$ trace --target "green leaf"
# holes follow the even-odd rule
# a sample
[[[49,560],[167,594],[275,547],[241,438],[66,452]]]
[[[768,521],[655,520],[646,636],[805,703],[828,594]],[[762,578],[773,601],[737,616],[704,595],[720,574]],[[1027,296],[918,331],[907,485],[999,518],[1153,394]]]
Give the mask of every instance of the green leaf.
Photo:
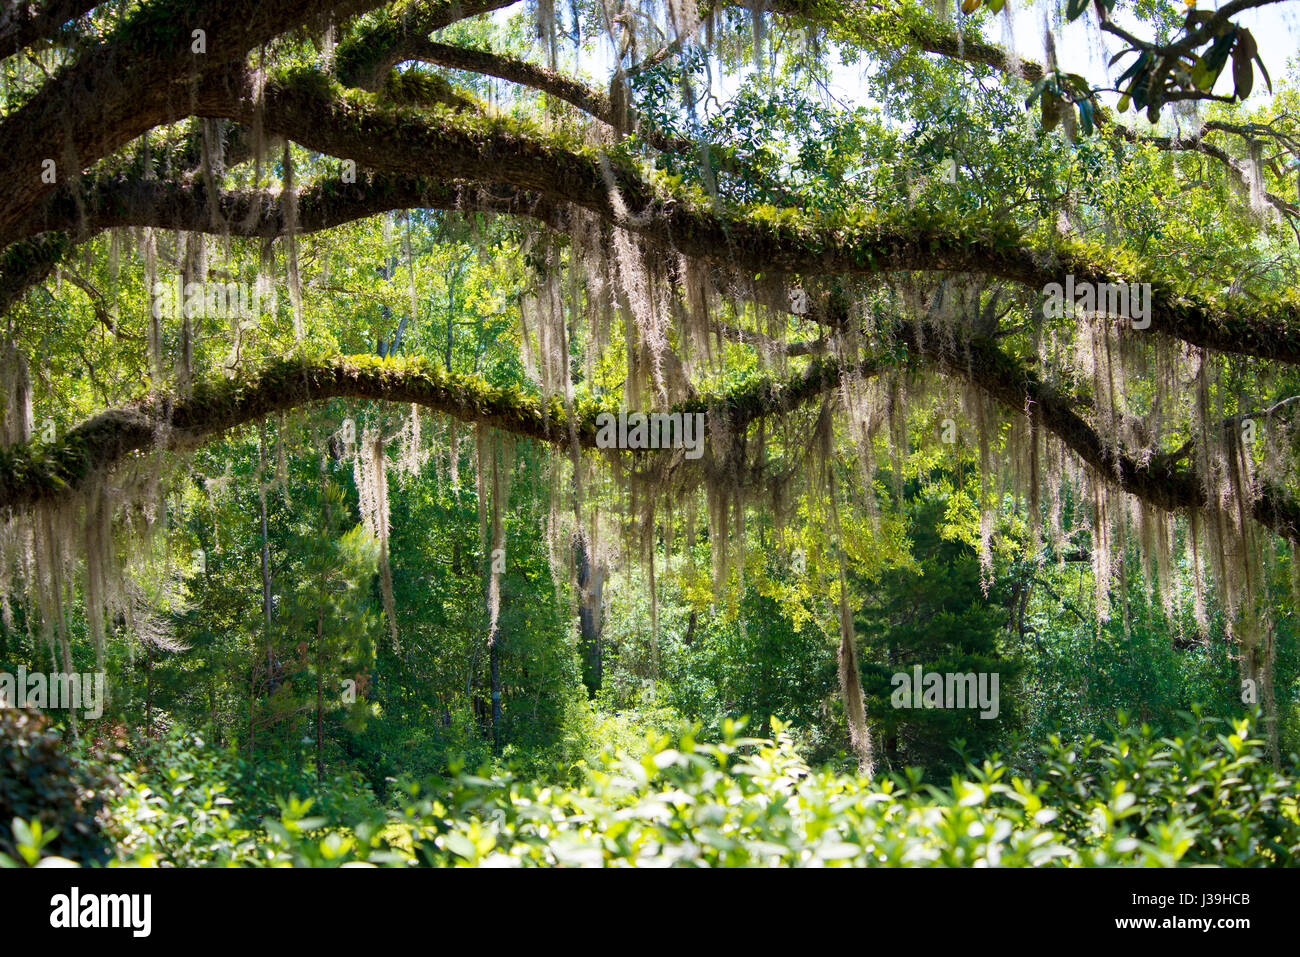
[[[1052,98],[1045,96],[1041,100],[1041,120],[1043,128],[1046,132],[1050,132],[1059,124],[1061,117],[1057,102]]]
[[[1232,32],[1217,38],[1206,53],[1198,59],[1190,72],[1194,84],[1200,91],[1207,92],[1212,89],[1227,60],[1232,47],[1237,38],[1236,32]]]
[[[446,848],[458,856],[471,861],[477,857],[477,848],[469,838],[458,832],[453,831],[444,836],[443,841]]]
[[[1259,69],[1265,80],[1270,94],[1272,94],[1273,90],[1271,83],[1271,79],[1262,58],[1256,55],[1254,59],[1259,68]]]
[[[1135,47],[1127,47],[1112,57],[1108,64],[1108,68],[1113,68],[1119,60],[1130,53],[1134,52],[1138,49]]]
[[[1247,99],[1253,87],[1253,71],[1250,60],[1259,60],[1257,43],[1249,30],[1239,28],[1237,41],[1232,49],[1234,90],[1239,99]]]
[[[1253,71],[1249,57],[1242,55],[1242,45],[1240,41],[1233,49],[1233,74],[1234,92],[1238,99],[1244,100],[1250,95],[1253,85]]]
[[[1116,82],[1116,86],[1121,86],[1127,80],[1132,77],[1139,76],[1149,60],[1149,52],[1143,51],[1124,73],[1120,75]]]

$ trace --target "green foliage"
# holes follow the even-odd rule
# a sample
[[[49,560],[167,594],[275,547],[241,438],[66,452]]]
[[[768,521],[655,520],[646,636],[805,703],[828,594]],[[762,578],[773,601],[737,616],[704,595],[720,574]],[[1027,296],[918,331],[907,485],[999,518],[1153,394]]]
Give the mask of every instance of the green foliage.
[[[1194,716],[1180,736],[1160,738],[1122,719],[1109,741],[1089,738],[1070,746],[1053,737],[1045,751],[1044,773],[1035,781],[1016,776],[995,759],[968,767],[945,788],[923,787],[911,770],[872,781],[811,769],[797,754],[783,723],[773,721],[774,740],[741,738],[742,724],[727,722],[717,742],[700,741],[693,730],[655,740],[642,754],[608,750],[577,786],[564,787],[508,774],[462,774],[421,787],[412,786],[386,819],[356,808],[342,828],[345,810],[305,797],[284,798],[256,831],[245,828],[233,817],[221,775],[231,768],[197,740],[148,774],[123,776],[131,790],[113,812],[123,831],[122,858],[147,865],[194,863],[258,865],[335,866],[347,863],[452,866],[1167,866],[1227,863],[1245,866],[1287,866],[1300,854],[1300,822],[1293,779],[1271,767],[1248,719],[1226,723]]]
[[[80,759],[59,731],[51,726],[48,718],[34,710],[0,707],[0,863],[22,859],[30,864],[33,847],[45,854],[92,862],[108,860],[110,847],[101,830],[103,809],[116,782],[103,766]]]
[[[130,612],[109,616],[110,721],[146,731],[101,836],[97,815],[107,787],[77,749],[35,718],[0,761],[0,851],[7,863],[69,857],[154,865],[336,865],[344,863],[1280,863],[1295,852],[1294,802],[1241,728],[1220,734],[1205,721],[1175,738],[1181,709],[1237,714],[1238,678],[1222,609],[1195,623],[1182,594],[1161,612],[1128,552],[1112,621],[1090,615],[1097,584],[1087,560],[1033,552],[1022,501],[987,502],[999,479],[964,446],[908,452],[933,411],[900,402],[913,350],[894,337],[873,373],[888,384],[893,478],[953,470],[937,499],[876,494],[885,452],[873,434],[835,436],[862,459],[861,477],[836,455],[840,513],[831,527],[817,494],[783,502],[781,475],[810,451],[806,398],[847,382],[839,330],[750,297],[724,257],[763,247],[758,284],[788,281],[865,321],[864,355],[908,313],[899,263],[943,263],[946,290],[967,284],[968,268],[1017,282],[975,291],[976,311],[1013,310],[979,329],[1064,392],[1077,388],[1082,419],[1149,418],[1169,399],[1131,377],[1122,403],[1109,403],[1080,351],[1080,317],[1043,318],[1034,276],[1066,271],[1098,280],[1151,280],[1169,326],[1250,344],[1300,317],[1291,221],[1234,199],[1240,178],[1215,153],[1255,171],[1257,191],[1292,197],[1294,170],[1270,154],[1296,137],[1294,83],[1256,111],[1239,102],[1269,78],[1250,32],[1225,23],[1169,63],[1141,41],[1114,60],[1122,101],[1156,113],[1171,92],[1212,91],[1231,65],[1234,97],[1216,97],[1192,149],[1162,149],[1144,131],[1120,136],[1088,78],[1051,68],[1035,83],[987,72],[1012,66],[979,37],[1004,0],[964,0],[964,33],[929,4],[812,1],[795,17],[727,8],[708,18],[709,50],[688,46],[627,77],[634,128],[606,143],[556,98],[422,65],[392,74],[383,50],[439,28],[439,39],[539,62],[532,11],[443,25],[438,5],[411,0],[341,24],[333,72],[303,34],[282,36],[256,54],[273,99],[338,122],[343,142],[387,141],[459,163],[469,182],[482,162],[553,201],[575,187],[598,206],[629,204],[627,226],[663,212],[677,240],[711,228],[727,242],[709,255],[723,302],[678,301],[681,264],[649,255],[645,302],[618,302],[639,266],[620,251],[594,274],[596,233],[552,234],[509,217],[457,209],[388,212],[318,233],[297,228],[345,209],[368,186],[382,208],[400,176],[363,167],[349,184],[336,157],[293,144],[250,162],[238,125],[196,120],[150,131],[86,171],[86,183],[174,180],[264,199],[284,189],[288,155],[302,190],[293,239],[225,236],[199,256],[205,275],[273,279],[268,312],[247,327],[210,316],[151,325],[144,259],[165,279],[193,272],[196,237],[158,228],[150,255],[106,234],[79,244],[54,231],[11,245],[0,258],[0,293],[14,345],[36,368],[33,417],[57,437],[0,449],[0,486],[32,496],[100,478],[94,463],[121,423],[93,413],[137,399],[173,427],[262,419],[287,396],[401,393],[533,436],[589,435],[596,412],[618,408],[644,328],[613,314],[671,305],[665,333],[687,379],[683,409],[773,420],[734,437],[773,456],[738,488],[772,481],[772,509],[756,501],[680,548],[683,495],[668,481],[638,544],[663,562],[652,601],[630,527],[643,499],[522,443],[502,465],[511,478],[496,642],[488,647],[480,466],[464,426],[428,421],[391,471],[389,563],[402,646],[386,638],[376,542],[364,531],[339,427],[345,417],[397,449],[419,421],[380,403],[337,399],[266,421],[269,459],[249,432],[232,431],[162,478],[161,520],[140,518],[154,538],[130,563]],[[0,63],[0,99],[15,109],[102,33],[117,32],[125,50],[190,62],[181,2],[130,2],[83,16],[48,50]],[[568,509],[602,526],[604,688],[589,702],[575,651]],[[870,784],[834,773],[854,764],[835,680],[841,553],[878,759],[897,774]],[[928,671],[998,672],[1001,714],[892,709],[889,677],[918,664]],[[1271,407],[1284,418],[1298,386],[1288,369],[1214,360],[1208,405],[1225,418]],[[522,303],[544,294],[564,334],[544,355],[571,372],[572,407],[524,374]],[[1295,617],[1271,582],[1278,732],[1285,748],[1299,721]],[[15,600],[0,628],[0,662],[45,660],[43,608]],[[551,50],[564,73],[613,35],[605,11],[586,3],[553,12],[576,52]],[[719,338],[714,356],[696,356],[683,318],[711,321],[808,347],[790,356]],[[1210,23],[1214,14],[1143,0],[1121,7],[1170,44]],[[653,18],[632,18],[621,63],[656,60]],[[71,600],[61,610],[74,663],[94,654],[86,615]],[[1093,525],[1067,500],[1068,549],[1086,553]],[[91,189],[53,198],[113,222],[134,213],[100,208]],[[1118,707],[1133,711],[1146,726],[1094,737]],[[737,737],[742,714],[773,715],[762,742]],[[204,182],[212,134],[226,143],[217,184]],[[978,761],[947,789],[921,788],[971,755]],[[418,192],[445,200],[463,181],[429,176]],[[1005,420],[980,424],[980,442],[1006,448]],[[516,146],[555,179],[511,168]],[[714,579],[709,559],[731,547],[740,558]],[[650,152],[655,134],[702,146]],[[1083,18],[1087,0],[1066,0],[1065,21]],[[0,559],[17,592],[28,572]],[[667,743],[682,717],[701,729]],[[1168,433],[1155,461],[1189,436]],[[1047,363],[1040,342],[1059,344],[1059,364]],[[184,594],[162,601],[176,572]]]
[[[879,727],[882,756],[892,767],[919,766],[932,770],[950,770],[959,762],[957,747],[965,747],[964,754],[977,759],[1002,746],[1016,722],[1015,706],[1022,663],[1005,654],[1000,647],[1007,623],[1010,592],[1007,580],[986,581],[976,551],[967,544],[943,537],[943,520],[948,504],[943,498],[915,496],[907,500],[914,565],[885,572],[868,591],[871,597],[857,619],[866,648],[863,685],[869,714]],[[897,673],[912,676],[917,665],[925,672],[998,675],[998,712],[988,719],[969,701],[966,708],[915,709],[894,707],[893,680]]]
[[[350,822],[354,829],[379,813],[373,794],[359,774],[350,772],[319,782],[298,767],[271,761],[249,762],[195,734],[179,732],[146,746],[135,755],[136,767],[122,772],[122,794],[113,804],[106,832],[114,839],[119,859],[143,866],[251,866],[291,863],[295,854],[307,855],[308,838],[319,858],[321,845],[333,846],[324,831],[326,823]],[[292,849],[282,854],[281,834],[292,834]],[[315,817],[307,818],[307,810],[315,809]]]
[[[1295,776],[1281,773],[1271,765],[1264,741],[1255,735],[1259,717],[1228,720],[1206,718],[1197,709],[1177,735],[1157,737],[1150,724],[1134,725],[1123,712],[1105,740],[1089,735],[1070,745],[1053,734],[1044,750],[1042,802],[1061,810],[1056,826],[1073,841],[1088,846],[1106,829],[1123,828],[1126,845],[1162,847],[1170,864],[1231,866],[1294,866],[1300,854],[1300,810]]]

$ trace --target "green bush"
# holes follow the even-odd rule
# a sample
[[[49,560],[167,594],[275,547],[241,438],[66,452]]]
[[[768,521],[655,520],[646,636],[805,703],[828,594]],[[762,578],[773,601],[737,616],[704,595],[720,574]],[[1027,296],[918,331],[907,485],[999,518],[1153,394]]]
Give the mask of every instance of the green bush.
[[[1206,718],[1199,711],[1183,716],[1190,724],[1182,735],[1155,737],[1149,725],[1133,726],[1122,713],[1109,741],[1090,735],[1071,745],[1053,736],[1044,750],[1042,799],[1062,812],[1056,826],[1074,842],[1089,843],[1097,827],[1096,808],[1114,804],[1129,836],[1139,842],[1160,843],[1178,828],[1186,833],[1178,854],[1179,863],[1236,866],[1294,865],[1300,855],[1300,822],[1296,781],[1271,767],[1264,742],[1252,736],[1252,721]]]
[[[340,866],[359,863],[413,866],[1179,866],[1192,865],[1287,866],[1300,857],[1300,816],[1294,779],[1266,762],[1266,743],[1252,735],[1249,720],[1225,722],[1194,715],[1183,736],[1161,738],[1121,720],[1111,740],[1049,741],[1036,781],[1017,776],[996,757],[968,768],[945,788],[926,784],[915,768],[872,780],[810,768],[795,750],[791,735],[774,719],[774,740],[742,739],[739,726],[727,721],[720,742],[701,742],[691,729],[642,749],[606,751],[572,787],[487,770],[411,786],[386,817],[368,801],[344,803],[330,791],[349,786],[342,780],[280,801],[259,823],[235,814],[234,788],[241,762],[228,753],[211,751],[197,738],[174,742],[148,771],[123,773],[127,788],[112,811],[120,861],[150,865]],[[260,789],[278,781],[263,768]]]
[[[248,762],[227,750],[211,747],[200,735],[177,733],[145,747],[137,754],[138,767],[120,774],[126,788],[113,806],[108,830],[118,843],[119,857],[134,863],[163,866],[209,866],[254,865],[292,862],[292,848],[283,861],[280,844],[267,836],[284,821],[290,821],[295,833],[322,830],[326,823],[346,822],[354,827],[366,819],[380,817],[378,806],[365,780],[356,771],[318,782],[312,772],[276,762]],[[307,810],[315,810],[318,817],[306,819]]]
[[[1044,779],[1036,783],[1017,777],[995,759],[968,769],[945,789],[921,785],[919,772],[909,771],[872,782],[808,768],[777,721],[775,741],[743,740],[730,728],[719,744],[703,744],[684,734],[673,747],[664,742],[644,757],[610,756],[581,789],[554,789],[529,781],[461,777],[411,803],[404,824],[419,860],[434,865],[935,866],[1168,866],[1209,863],[1249,866],[1289,865],[1300,851],[1300,828],[1294,782],[1268,765],[1264,741],[1251,736],[1248,722],[1219,723],[1197,717],[1184,737],[1152,739],[1147,730],[1122,724],[1114,741],[1048,745]]]
[[[112,775],[95,762],[79,760],[43,714],[35,710],[0,708],[0,853],[14,859],[20,858],[19,845],[27,844],[26,834],[35,831],[44,837],[44,854],[89,862],[104,862],[111,856],[110,845],[100,830],[106,801],[115,782]]]

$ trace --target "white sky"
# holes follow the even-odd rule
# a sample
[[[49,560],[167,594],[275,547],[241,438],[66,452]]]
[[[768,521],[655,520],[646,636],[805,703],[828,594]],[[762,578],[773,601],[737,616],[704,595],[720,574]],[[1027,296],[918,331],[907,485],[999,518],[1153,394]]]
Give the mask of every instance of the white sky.
[[[1044,37],[1045,17],[1052,16],[1058,61],[1063,69],[1083,75],[1096,86],[1109,86],[1132,62],[1131,55],[1109,69],[1108,60],[1126,46],[1119,38],[1100,32],[1092,9],[1073,23],[1058,22],[1056,0],[1009,0],[1002,15],[984,30],[987,40],[1039,62],[1045,62]],[[1300,80],[1300,0],[1285,0],[1239,14],[1234,21],[1251,30],[1274,84],[1289,74]],[[834,66],[830,88],[835,97],[848,105],[870,105],[861,81],[861,66]],[[603,48],[583,51],[581,67],[603,81],[608,76],[611,51]],[[714,94],[725,100],[737,89],[747,71],[714,77]],[[1269,102],[1267,86],[1257,72],[1250,103],[1257,105]],[[1131,17],[1117,17],[1117,23],[1142,38],[1151,37],[1150,28],[1135,24]],[[1213,92],[1229,95],[1232,90],[1231,59]],[[1197,0],[1200,9],[1217,9],[1227,0]],[[500,22],[519,13],[518,6],[495,12]],[[960,20],[960,0],[948,0],[956,18]],[[1179,11],[1186,9],[1182,0],[1166,0],[1170,7]],[[570,57],[573,48],[562,45],[562,56]],[[1129,112],[1128,117],[1139,116],[1144,123],[1145,114]],[[1117,98],[1112,95],[1105,99],[1113,107]]]
[[[1058,62],[1063,69],[1083,75],[1096,86],[1109,85],[1132,63],[1132,56],[1124,58],[1113,68],[1108,68],[1109,59],[1126,46],[1119,38],[1100,32],[1092,10],[1072,23],[1057,25],[1054,13],[1052,27],[1056,41]],[[1274,84],[1291,71],[1300,71],[1300,0],[1289,0],[1245,11],[1233,20],[1251,31]],[[1021,0],[1009,0],[1003,16],[984,30],[987,40],[1041,63],[1045,61],[1045,13],[1057,6],[1037,0],[1031,5]],[[855,68],[839,68],[832,90],[848,102],[862,102],[859,71]],[[1131,17],[1116,17],[1117,24],[1144,39],[1152,36],[1149,29],[1136,24]],[[1267,102],[1270,94],[1258,73],[1250,100],[1251,104]],[[1220,94],[1232,93],[1231,59],[1213,91]],[[1220,0],[1199,0],[1200,9],[1219,9]],[[1185,10],[1183,2],[1169,2],[1170,7]],[[960,0],[951,0],[956,10]],[[1117,96],[1107,100],[1113,106]]]

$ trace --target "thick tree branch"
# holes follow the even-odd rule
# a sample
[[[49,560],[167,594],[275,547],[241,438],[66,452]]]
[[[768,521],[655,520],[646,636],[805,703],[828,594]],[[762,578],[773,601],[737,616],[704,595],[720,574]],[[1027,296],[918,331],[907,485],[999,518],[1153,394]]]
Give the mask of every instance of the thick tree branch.
[[[7,184],[0,194],[0,237],[25,216],[55,187],[45,175],[47,160],[55,164],[58,182],[67,182],[149,129],[193,114],[193,90],[210,74],[242,70],[247,53],[300,25],[321,18],[346,18],[380,5],[383,0],[152,0],[131,13],[105,40],[85,50],[76,60],[59,70],[30,100],[0,120],[0,182]],[[203,52],[195,52],[195,30],[205,31]],[[462,8],[458,0],[433,5],[450,11]]]
[[[1209,508],[1202,478],[1190,467],[1181,467],[1167,457],[1156,457],[1144,466],[1106,444],[1096,430],[1074,411],[1073,401],[1047,387],[1033,371],[1012,359],[990,342],[980,341],[955,342],[937,329],[924,330],[919,340],[914,326],[905,325],[900,328],[900,338],[935,361],[949,373],[974,384],[1009,410],[1032,418],[1063,441],[1083,462],[1130,494],[1168,511]],[[1251,507],[1254,519],[1291,542],[1300,542],[1300,506],[1282,489],[1266,487]]]
[[[566,411],[557,397],[548,405],[514,388],[496,388],[475,377],[444,373],[437,365],[422,361],[394,364],[363,355],[320,362],[303,359],[276,360],[253,378],[201,386],[190,399],[155,394],[132,406],[107,411],[76,427],[51,446],[37,443],[0,450],[0,510],[19,511],[73,494],[92,478],[120,464],[132,454],[160,448],[186,449],[211,440],[231,429],[313,403],[339,397],[417,404],[464,421],[493,426],[520,436],[563,446],[571,440]],[[1143,466],[1106,445],[1096,430],[1075,413],[1070,400],[1041,383],[1036,374],[985,340],[954,341],[939,329],[904,323],[895,331],[899,341],[915,355],[937,364],[945,373],[977,386],[1013,414],[1027,415],[1061,439],[1086,465],[1130,494],[1167,511],[1209,508],[1202,480],[1193,469],[1159,458]],[[838,360],[815,359],[800,373],[783,382],[760,378],[720,396],[703,396],[682,404],[678,409],[725,416],[729,433],[737,434],[766,416],[782,415],[839,387],[848,369]],[[1267,487],[1252,505],[1253,518],[1285,539],[1300,543],[1300,506],[1283,490]],[[596,447],[595,407],[584,404],[572,431],[582,447]],[[890,367],[894,360],[882,358],[854,363],[852,374],[871,377]]]
[[[372,356],[351,356],[323,362],[296,358],[275,360],[253,378],[212,383],[197,388],[189,399],[155,393],[132,405],[104,411],[72,429],[58,441],[47,445],[40,442],[0,449],[0,511],[19,511],[72,496],[95,476],[117,467],[132,455],[159,449],[186,450],[212,440],[231,429],[330,398],[348,398],[420,405],[466,422],[492,426],[519,436],[566,446],[570,440],[567,415],[558,397],[548,405],[514,387],[499,388],[473,376],[446,373],[435,363],[381,361]],[[684,411],[707,411],[726,414],[733,428],[744,428],[764,416],[788,411],[840,383],[840,367],[835,362],[818,362],[783,384],[764,380],[744,386],[726,395],[696,399],[682,407]],[[596,448],[596,408],[587,408],[574,425],[578,443],[585,448]]]
[[[107,176],[83,181],[79,197],[64,189],[52,195],[18,232],[24,238],[0,253],[0,316],[29,289],[45,280],[69,251],[108,228],[145,227],[251,238],[272,238],[287,235],[290,221],[278,194],[218,190],[212,197],[203,185]],[[505,186],[492,187],[421,177],[360,171],[356,184],[334,179],[316,183],[298,193],[294,232],[300,235],[324,230],[385,212],[415,208],[485,212],[531,218],[560,231],[568,226],[566,211],[551,201]]]
[[[108,176],[84,181],[77,197],[67,190],[54,194],[18,232],[23,237],[55,230],[68,232],[79,242],[103,230],[117,227],[140,226],[254,238],[273,238],[289,233],[289,217],[279,192],[217,190],[210,194],[203,184]],[[505,186],[491,188],[437,178],[358,170],[356,183],[345,183],[340,175],[315,182],[297,192],[294,228],[297,233],[314,233],[388,211],[417,208],[447,210],[488,211],[530,216],[556,226],[561,222],[557,207]]]
[[[558,204],[574,204],[664,247],[721,267],[781,275],[879,274],[890,271],[936,271],[973,273],[1009,280],[1040,290],[1052,282],[1129,283],[1146,277],[1119,275],[1073,251],[1067,244],[1048,249],[1030,245],[1012,224],[989,223],[958,227],[914,216],[881,222],[828,225],[806,216],[778,222],[719,211],[685,195],[667,195],[647,181],[632,165],[521,131],[505,120],[385,109],[357,95],[338,97],[309,74],[288,81],[269,80],[264,88],[261,118],[266,127],[322,153],[353,158],[375,168],[413,175],[431,175],[504,184],[535,193]],[[1225,353],[1300,364],[1300,303],[1294,298],[1262,305],[1235,300],[1224,305],[1194,298],[1153,277],[1149,331]],[[195,109],[249,123],[257,110],[244,90],[213,85],[201,92]]]
[[[803,204],[788,187],[738,160],[733,150],[717,144],[702,144],[666,133],[641,118],[630,106],[561,73],[512,57],[430,41],[411,41],[407,45],[412,60],[503,79],[545,93],[574,106],[620,132],[634,132],[653,148],[662,152],[690,156],[698,155],[705,148],[718,159],[723,170],[744,175],[773,194],[779,202],[793,208]],[[391,84],[392,73],[384,83]]]
[[[48,0],[38,3],[27,0],[6,3],[0,11],[0,60],[40,41],[47,41],[57,37],[66,24],[82,16],[97,6],[100,0]]]
[[[344,85],[373,90],[381,88],[390,70],[400,62],[419,58],[415,50],[427,42],[430,34],[460,20],[511,6],[518,0],[459,0],[459,2],[427,2],[408,5],[399,16],[380,17],[359,26],[340,42],[335,52],[335,72]]]

